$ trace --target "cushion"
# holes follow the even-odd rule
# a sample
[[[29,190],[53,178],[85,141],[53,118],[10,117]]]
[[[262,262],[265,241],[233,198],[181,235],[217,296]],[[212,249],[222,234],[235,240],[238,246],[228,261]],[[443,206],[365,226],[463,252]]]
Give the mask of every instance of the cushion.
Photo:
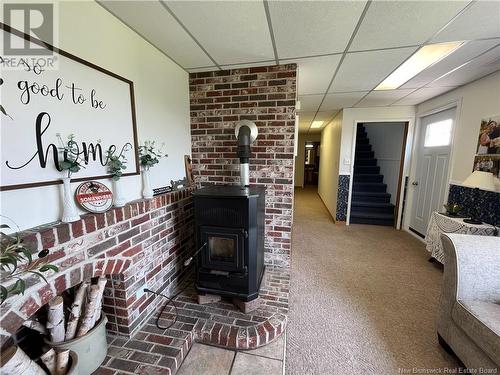
[[[495,362],[500,358],[500,305],[495,303],[476,300],[458,300],[454,305],[452,313],[452,317],[454,321],[476,344],[480,348]]]

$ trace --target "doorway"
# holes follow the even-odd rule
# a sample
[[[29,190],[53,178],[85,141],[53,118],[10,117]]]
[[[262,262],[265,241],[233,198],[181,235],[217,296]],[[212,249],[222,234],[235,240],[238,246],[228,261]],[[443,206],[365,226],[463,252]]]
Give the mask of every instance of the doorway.
[[[416,172],[414,181],[411,184],[413,188],[413,198],[409,229],[416,234],[423,238],[426,232],[428,223],[432,212],[439,210],[445,202],[448,186],[448,175],[452,138],[452,133],[456,111],[455,107],[426,116],[420,118],[421,123],[416,148]]]
[[[318,186],[319,174],[320,152],[319,153],[320,142],[315,142],[309,141],[305,143],[304,172],[304,186]]]
[[[409,122],[369,122],[357,123],[350,213],[349,222],[353,224],[363,224],[380,225],[397,227],[397,217],[399,212],[400,194],[403,180],[406,144]]]

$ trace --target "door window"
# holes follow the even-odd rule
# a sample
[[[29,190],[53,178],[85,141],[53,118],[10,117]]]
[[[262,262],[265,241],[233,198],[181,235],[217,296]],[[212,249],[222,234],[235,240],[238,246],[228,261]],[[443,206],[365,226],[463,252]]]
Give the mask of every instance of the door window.
[[[435,122],[429,123],[426,127],[424,147],[433,147],[448,146],[451,141],[452,119],[446,119],[446,120]]]

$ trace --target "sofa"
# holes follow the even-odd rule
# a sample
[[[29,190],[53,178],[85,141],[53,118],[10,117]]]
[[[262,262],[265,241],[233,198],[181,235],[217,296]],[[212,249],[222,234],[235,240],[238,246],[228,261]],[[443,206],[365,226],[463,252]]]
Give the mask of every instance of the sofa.
[[[500,237],[479,236],[458,234],[441,234],[445,256],[443,287],[438,309],[437,330],[439,343],[448,351],[452,351],[468,369],[499,369],[494,372],[500,371]]]

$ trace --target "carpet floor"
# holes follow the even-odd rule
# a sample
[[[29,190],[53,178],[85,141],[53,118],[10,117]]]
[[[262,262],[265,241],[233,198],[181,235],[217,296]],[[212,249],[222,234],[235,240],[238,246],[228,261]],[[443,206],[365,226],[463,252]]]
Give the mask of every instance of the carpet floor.
[[[388,227],[361,225],[335,225],[315,190],[309,188],[296,190],[292,250],[292,267],[289,320],[287,338],[286,373],[291,375],[318,374],[370,374],[385,375],[407,373],[415,373],[413,369],[456,368],[459,364],[438,345],[435,327],[435,319],[442,278],[442,270],[427,261],[428,255],[423,244],[405,232]]]

